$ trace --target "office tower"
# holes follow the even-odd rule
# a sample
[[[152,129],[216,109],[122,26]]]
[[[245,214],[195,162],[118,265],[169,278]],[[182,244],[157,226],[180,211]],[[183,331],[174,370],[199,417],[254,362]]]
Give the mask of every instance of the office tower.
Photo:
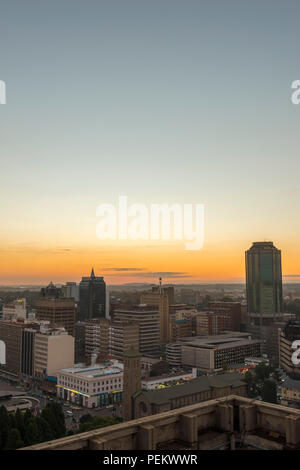
[[[153,287],[151,292],[143,294],[141,297],[141,303],[151,306],[158,306],[159,310],[159,319],[160,337],[160,341],[163,345],[171,341],[171,327],[172,307],[174,303],[174,287],[162,287],[160,277],[159,282],[159,286]]]
[[[140,352],[144,355],[151,354],[151,355],[159,353],[159,315],[157,307],[149,307],[140,305],[138,306],[134,306],[130,308],[116,309],[113,317],[113,321],[129,321],[139,325],[139,336]]]
[[[25,328],[22,332],[21,360],[21,374],[24,379],[34,376],[34,353],[35,339],[35,335],[38,330],[35,328]]]
[[[252,246],[246,253],[246,283],[247,299],[248,321],[247,330],[253,338],[262,340],[262,353],[267,355],[272,365],[278,366],[279,362],[278,328],[284,328],[286,321],[283,316],[281,258],[281,252],[274,246],[272,242],[254,242]]]
[[[22,338],[23,330],[28,328],[39,329],[39,325],[36,323],[32,323],[24,321],[0,321],[0,341],[4,341],[6,352],[6,364],[0,364],[0,370],[2,375],[8,378],[15,379],[19,379],[22,369]]]
[[[41,290],[41,297],[37,299],[35,303],[36,315],[36,320],[44,321],[48,321],[58,326],[64,327],[69,334],[73,336],[75,335],[75,302],[73,298],[63,298],[61,289],[56,288],[51,282],[48,287]]]
[[[251,248],[247,250],[245,255],[246,261],[246,281],[247,297],[248,313],[281,313],[283,309],[282,296],[282,283],[281,260],[281,251],[276,248],[272,242],[254,242]]]
[[[202,372],[207,373],[214,373],[223,369],[225,363],[227,367],[243,364],[246,357],[261,357],[261,347],[262,341],[253,339],[247,333],[235,332],[229,332],[213,336],[186,338],[182,338],[177,342],[181,344],[181,360],[183,366],[191,367],[195,367]]]
[[[42,325],[39,332],[37,332],[35,336],[34,355],[34,375],[41,379],[46,379],[46,377],[56,377],[59,369],[63,368],[74,367],[74,337],[68,334],[63,327],[59,328],[53,327],[49,325]]]
[[[134,415],[133,404],[133,398],[135,393],[141,390],[141,364],[140,355],[137,351],[132,348],[124,353],[124,373],[123,377],[124,397],[124,417],[125,421],[133,419]]]
[[[104,281],[103,277],[96,277],[94,273],[94,269],[92,269],[90,277],[83,277],[79,285],[79,313],[78,320],[83,321],[94,318],[104,318],[106,309],[106,285]]]
[[[172,322],[171,327],[171,341],[174,342],[183,337],[191,337],[193,329],[192,328],[192,319],[190,318],[191,319],[180,320],[176,320]]]
[[[227,320],[226,315],[217,313],[210,311],[206,311],[204,312],[200,312],[196,315],[194,320],[195,322],[195,332],[197,336],[202,335],[217,335],[225,331],[230,331],[231,329],[227,327]]]
[[[208,310],[215,313],[223,315],[226,319],[226,323],[225,328],[231,331],[241,331],[242,304],[240,302],[220,301],[212,301],[208,303]]]
[[[59,288],[54,285],[51,280],[49,285],[46,287],[41,289],[40,293],[40,297],[51,298],[59,298],[63,296],[62,288]]]
[[[67,282],[65,286],[64,284],[61,289],[62,289],[63,296],[67,298],[74,298],[75,302],[78,302],[79,300],[79,285],[74,282]]]
[[[96,319],[92,319],[86,322],[85,323],[85,355],[87,362],[91,362],[92,355],[96,355],[97,361],[101,361],[107,358],[109,354],[109,342],[110,322],[105,318],[98,318]]]
[[[85,348],[85,327],[86,323],[84,322],[76,322],[75,327],[75,362],[76,364],[80,363],[84,363],[86,361]]]
[[[124,352],[128,350],[132,347],[134,350],[139,351],[140,344],[139,343],[139,323],[131,321],[116,321],[111,322],[110,331],[110,352],[111,356],[120,360],[123,360]]]

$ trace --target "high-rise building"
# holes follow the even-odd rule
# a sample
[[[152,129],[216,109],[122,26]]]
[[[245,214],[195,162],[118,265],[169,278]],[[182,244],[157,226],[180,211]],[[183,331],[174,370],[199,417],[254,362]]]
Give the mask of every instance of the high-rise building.
[[[6,356],[6,364],[0,364],[0,371],[2,375],[15,380],[19,379],[20,375],[27,367],[32,368],[32,363],[25,366],[26,356],[26,350],[22,348],[25,347],[25,343],[22,342],[27,340],[26,339],[22,332],[28,329],[34,329],[38,330],[40,326],[38,323],[33,323],[22,320],[23,321],[0,321],[0,340],[5,344]]]
[[[172,307],[174,303],[174,287],[162,287],[160,277],[160,282],[158,286],[153,287],[151,292],[143,294],[141,297],[141,303],[151,306],[158,306],[159,310],[159,319],[160,341],[161,343],[165,344],[170,342],[172,338],[172,326],[171,328],[172,320],[172,314],[173,312]]]
[[[94,269],[92,269],[90,277],[83,277],[79,285],[79,313],[78,320],[83,321],[94,318],[104,318],[106,311],[106,285],[103,277],[97,277],[94,273]]]
[[[75,302],[73,298],[68,299],[61,297],[48,297],[48,292],[46,292],[44,296],[37,299],[35,303],[36,315],[36,320],[47,321],[58,326],[64,327],[69,334],[73,336],[75,335]]]
[[[133,398],[135,393],[141,390],[141,364],[140,355],[137,351],[132,348],[124,353],[124,373],[123,377],[124,397],[124,419],[129,420],[133,419],[134,415],[133,404]]]
[[[62,287],[62,292],[65,298],[74,298],[75,302],[78,302],[79,300],[79,285],[74,282],[67,282],[65,286],[64,284]]]
[[[283,328],[286,322],[283,314],[282,289],[281,251],[276,248],[272,242],[254,242],[252,246],[246,253],[246,283],[247,299],[248,321],[247,330],[253,338],[262,340],[262,353],[266,354],[273,365],[278,366],[279,360],[278,333],[278,328]]]
[[[85,322],[85,355],[88,362],[91,360],[94,354],[99,362],[106,359],[109,354],[109,341],[110,323],[108,319],[104,318],[97,318]]]
[[[52,377],[56,377],[59,369],[66,368],[74,366],[74,337],[68,334],[63,327],[58,328],[47,325],[41,327],[40,331],[36,333],[35,337],[34,354],[34,375],[40,379],[45,378],[48,376]]]
[[[221,333],[226,330],[229,331],[232,329],[228,327],[227,317],[226,315],[213,312],[209,311],[205,311],[203,312],[199,312],[195,317],[195,329],[196,335],[217,335]]]
[[[118,322],[127,321],[135,323],[139,326],[139,338],[140,352],[144,355],[151,354],[155,354],[159,352],[159,313],[157,307],[148,307],[144,305],[140,305],[121,309],[117,309],[114,311],[113,320]]]
[[[35,340],[35,336],[38,330],[34,328],[25,328],[22,332],[22,339],[21,362],[21,375],[26,378],[34,376],[34,354]]]
[[[245,255],[246,261],[246,281],[247,297],[248,313],[281,313],[283,309],[282,292],[281,251],[276,248],[272,242],[254,242],[251,248],[247,250]]]
[[[84,322],[76,322],[75,327],[75,363],[83,363],[86,361],[85,346],[85,338],[86,340],[85,329],[86,323]]]
[[[240,302],[220,301],[212,301],[208,303],[208,310],[209,310],[218,314],[223,314],[226,319],[225,326],[228,330],[233,331],[240,331],[241,327],[241,318],[242,306]]]
[[[111,356],[120,360],[123,360],[124,352],[130,349],[131,347],[137,351],[139,351],[139,323],[131,321],[115,321],[111,323],[110,330],[110,352]]]

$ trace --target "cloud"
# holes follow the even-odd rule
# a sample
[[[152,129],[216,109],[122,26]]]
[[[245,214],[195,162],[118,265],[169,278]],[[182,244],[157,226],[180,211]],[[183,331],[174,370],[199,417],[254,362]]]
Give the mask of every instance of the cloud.
[[[188,278],[192,276],[187,273],[183,272],[142,272],[144,273],[139,273],[135,276],[140,277],[158,277],[177,278]]]
[[[167,271],[155,272],[151,271],[147,271],[146,268],[128,267],[105,267],[99,269],[99,271],[112,273],[112,275],[122,272],[122,273],[126,273],[136,276],[134,277],[147,278],[153,277],[156,278],[160,277],[171,278],[189,278],[193,276],[185,272]]]
[[[295,278],[300,277],[300,274],[289,274],[287,275],[283,275],[283,277],[291,278]]]
[[[146,268],[124,267],[114,267],[116,268],[110,267],[106,267],[108,268],[100,268],[100,271],[110,271],[125,272],[129,272],[144,271],[145,269]]]

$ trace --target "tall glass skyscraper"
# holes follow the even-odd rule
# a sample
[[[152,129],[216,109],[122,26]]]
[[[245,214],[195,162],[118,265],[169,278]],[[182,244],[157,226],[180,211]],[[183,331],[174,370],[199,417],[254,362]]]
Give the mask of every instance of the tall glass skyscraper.
[[[251,248],[246,251],[246,279],[247,303],[248,313],[262,313],[269,314],[280,313],[283,311],[282,292],[281,251],[276,248],[272,242],[254,242]]]
[[[79,310],[78,321],[84,321],[93,318],[105,318],[106,300],[106,285],[103,277],[96,277],[93,268],[90,277],[83,277],[79,285]]]

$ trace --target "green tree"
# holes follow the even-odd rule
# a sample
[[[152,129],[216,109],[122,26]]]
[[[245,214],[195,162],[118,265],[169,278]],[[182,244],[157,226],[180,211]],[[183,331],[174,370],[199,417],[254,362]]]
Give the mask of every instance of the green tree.
[[[52,430],[54,439],[57,439],[65,436],[66,432],[65,420],[64,415],[62,408],[60,404],[55,402],[51,402],[42,410],[41,417],[46,420]]]
[[[25,432],[25,437],[24,441],[26,446],[34,445],[35,444],[39,442],[39,435],[38,428],[36,420],[37,419],[33,417],[32,419],[27,426]]]
[[[276,382],[273,380],[268,380],[265,380],[262,387],[262,400],[271,403],[277,403],[277,389]]]
[[[270,366],[269,366],[264,362],[262,362],[256,366],[254,370],[256,380],[259,382],[263,382],[265,380],[269,378],[271,370]]]
[[[16,428],[19,430],[22,440],[24,440],[25,436],[24,416],[23,415],[19,408],[18,408],[15,414],[15,418]]]
[[[250,371],[247,371],[244,376],[244,380],[247,386],[247,394],[249,398],[253,398],[257,396],[258,395],[258,391],[257,386],[255,382],[255,379],[253,375]]]
[[[81,416],[80,419],[80,423],[83,423],[93,420],[93,416],[90,414],[85,414]]]
[[[7,441],[5,448],[7,450],[14,450],[19,448],[24,447],[24,443],[21,437],[19,430],[15,428],[9,429]]]
[[[4,449],[7,441],[10,427],[10,421],[8,413],[6,408],[2,405],[1,407],[0,405],[0,449]]]
[[[42,417],[37,417],[36,420],[38,428],[39,436],[39,442],[46,442],[54,439],[54,436],[52,431],[47,421]]]
[[[95,417],[90,421],[88,421],[84,423],[80,423],[79,432],[85,432],[89,431],[103,427],[110,426],[122,422],[122,418],[118,417],[114,418],[112,417],[103,416],[99,417]]]
[[[31,420],[32,419],[32,415],[31,411],[27,408],[24,414],[23,420],[24,424],[25,429],[26,428]]]

